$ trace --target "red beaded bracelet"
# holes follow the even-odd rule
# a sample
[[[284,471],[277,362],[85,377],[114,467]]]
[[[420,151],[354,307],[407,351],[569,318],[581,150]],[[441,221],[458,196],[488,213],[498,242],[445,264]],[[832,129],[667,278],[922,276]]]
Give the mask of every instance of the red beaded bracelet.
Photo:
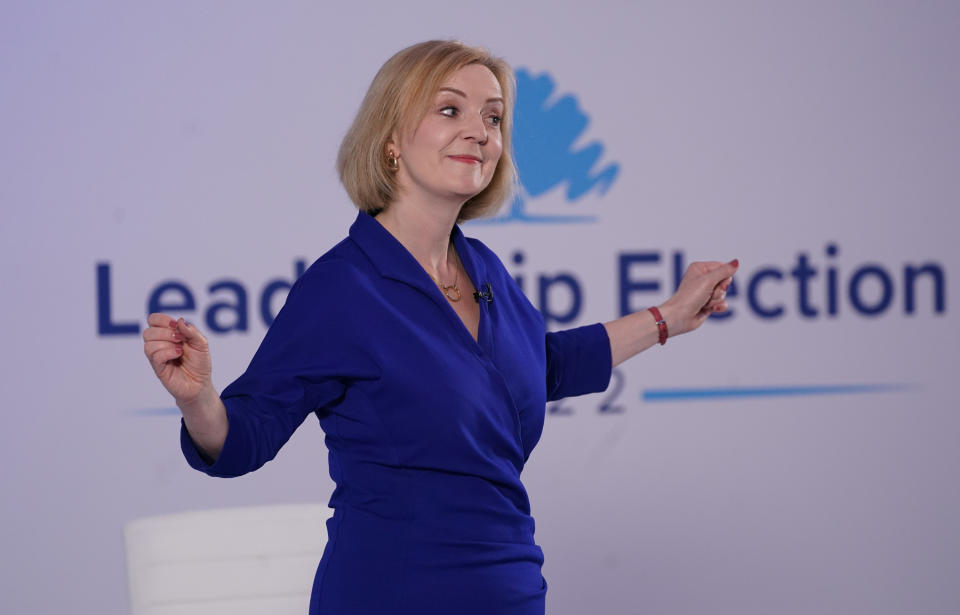
[[[657,307],[649,307],[648,309],[654,317],[659,331],[659,345],[665,345],[668,335],[668,331],[666,322],[663,318],[660,311]]]

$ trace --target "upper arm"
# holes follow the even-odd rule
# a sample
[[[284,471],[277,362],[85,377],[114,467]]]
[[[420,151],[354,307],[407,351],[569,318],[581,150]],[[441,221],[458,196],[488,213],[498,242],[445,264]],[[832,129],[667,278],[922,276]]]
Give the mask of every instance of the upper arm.
[[[342,396],[350,380],[366,369],[364,358],[347,333],[349,312],[341,301],[332,302],[323,296],[332,287],[342,288],[343,280],[326,278],[341,277],[334,272],[314,271],[306,273],[293,285],[284,305],[269,329],[245,372],[223,390],[221,396],[227,411],[229,426],[223,449],[214,463],[210,464],[196,450],[186,433],[181,434],[181,445],[188,462],[194,467],[214,476],[236,476],[256,469],[273,458],[307,417]]]

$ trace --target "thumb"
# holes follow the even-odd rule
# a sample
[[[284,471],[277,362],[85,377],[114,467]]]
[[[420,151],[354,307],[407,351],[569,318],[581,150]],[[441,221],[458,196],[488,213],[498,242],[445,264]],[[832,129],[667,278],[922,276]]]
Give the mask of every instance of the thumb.
[[[739,260],[736,258],[717,267],[708,273],[708,278],[712,286],[715,286],[724,280],[733,276],[739,268]]]

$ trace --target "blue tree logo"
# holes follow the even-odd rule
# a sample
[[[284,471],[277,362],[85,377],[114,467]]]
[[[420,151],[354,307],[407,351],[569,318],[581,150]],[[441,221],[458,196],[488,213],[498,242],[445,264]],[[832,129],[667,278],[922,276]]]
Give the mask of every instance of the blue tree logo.
[[[587,128],[589,120],[574,96],[566,94],[550,104],[548,102],[555,89],[555,82],[547,72],[534,76],[525,69],[519,69],[516,74],[517,84],[513,148],[521,186],[509,207],[503,214],[486,222],[569,223],[594,221],[596,217],[572,214],[533,214],[526,210],[526,201],[540,196],[565,183],[567,204],[573,204],[594,189],[603,196],[615,180],[619,172],[619,165],[614,162],[595,170],[605,148],[599,141],[593,141],[575,150],[574,144]]]

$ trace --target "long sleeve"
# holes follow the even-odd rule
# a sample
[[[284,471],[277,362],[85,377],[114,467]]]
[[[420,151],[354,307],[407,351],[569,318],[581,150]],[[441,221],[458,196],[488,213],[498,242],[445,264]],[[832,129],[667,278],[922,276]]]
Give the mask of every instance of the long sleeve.
[[[603,391],[608,387],[612,369],[612,360],[609,339],[604,326],[599,323],[591,325],[546,334],[546,381],[548,402],[566,397]]]
[[[346,283],[344,269],[319,262],[294,284],[283,307],[268,331],[245,373],[223,390],[221,396],[227,411],[229,425],[227,437],[220,455],[212,464],[199,452],[182,423],[181,428],[181,449],[190,466],[212,476],[225,477],[238,476],[257,469],[273,458],[308,415],[341,398],[350,379],[363,377],[363,357],[351,343],[346,318],[350,307],[322,295]]]

